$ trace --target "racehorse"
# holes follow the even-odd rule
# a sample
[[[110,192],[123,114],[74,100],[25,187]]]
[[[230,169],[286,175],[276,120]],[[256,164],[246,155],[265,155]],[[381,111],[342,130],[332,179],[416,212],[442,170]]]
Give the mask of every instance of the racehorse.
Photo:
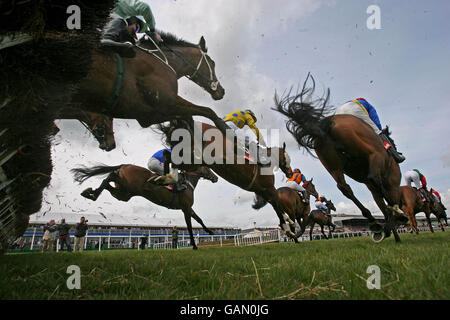
[[[312,156],[312,149],[316,152],[318,158],[337,183],[338,189],[348,198],[353,201],[369,221],[369,228],[373,232],[372,238],[376,243],[391,235],[391,230],[394,235],[396,242],[400,241],[396,228],[393,212],[400,214],[404,213],[400,210],[400,185],[401,175],[399,166],[391,156],[386,152],[382,140],[366,122],[352,115],[337,115],[329,116],[330,110],[328,104],[330,92],[329,88],[325,97],[315,100],[311,98],[314,91],[314,79],[308,74],[300,93],[290,97],[290,91],[283,99],[275,95],[276,110],[289,118],[286,125],[288,130],[295,138],[299,145],[307,150]],[[366,185],[384,216],[386,221],[384,227],[375,220],[371,213],[355,196],[352,190],[345,180],[344,174],[361,183]],[[306,87],[309,77],[313,83],[311,88]]]
[[[91,200],[96,201],[104,189],[108,190],[112,196],[121,201],[128,201],[135,196],[141,196],[158,205],[171,209],[178,209],[183,211],[189,233],[191,244],[194,249],[198,249],[195,243],[192,229],[191,218],[194,218],[203,228],[207,232],[212,235],[212,231],[206,227],[200,217],[196,214],[192,208],[194,201],[194,191],[200,178],[204,178],[213,182],[217,182],[218,178],[212,171],[205,167],[200,167],[196,170],[192,172],[184,172],[188,189],[178,192],[172,191],[163,186],[159,186],[146,181],[157,174],[145,168],[133,165],[122,164],[117,166],[110,166],[100,165],[89,168],[83,167],[71,169],[74,176],[75,181],[81,183],[94,176],[109,174],[97,189],[88,188],[81,193],[82,196]],[[111,181],[115,183],[115,187],[110,185]]]
[[[201,51],[202,55],[199,62],[194,65],[190,57],[195,55],[196,49],[195,52],[189,52],[192,48],[191,44],[181,40],[170,34],[166,33],[162,33],[163,43],[162,41],[161,51],[157,50],[153,41],[146,35],[140,39],[139,44],[141,50],[149,52],[150,54],[159,56],[167,62],[176,74],[177,80],[182,77],[186,77],[200,86],[205,88],[214,100],[218,100],[222,98],[224,94],[224,90],[218,82],[212,82],[208,85],[206,82],[215,78],[214,69],[214,62],[206,54],[207,51],[204,38],[200,40],[206,51]],[[75,108],[65,108],[60,111],[59,119],[78,119],[95,137],[99,142],[101,150],[109,151],[115,148],[115,144],[113,132],[113,119],[106,115],[97,113],[88,112]],[[206,69],[200,69],[202,63],[208,66],[209,73],[207,77]],[[174,45],[182,47],[179,49],[171,49]]]
[[[277,189],[277,193],[279,198],[279,204],[280,208],[283,212],[288,214],[289,218],[293,221],[297,220],[297,222],[301,228],[299,232],[295,234],[294,241],[298,243],[298,237],[304,233],[308,220],[308,216],[310,212],[310,202],[306,203],[302,201],[298,192],[288,187],[281,187]],[[318,197],[318,194],[313,183],[313,179],[305,182],[303,186],[307,192],[308,201],[311,194],[316,198]],[[252,207],[257,210],[265,206],[268,203],[261,197],[256,197],[255,202]],[[290,226],[291,232],[295,233],[295,226],[291,224]]]
[[[106,115],[97,113],[89,112],[83,110],[78,108],[70,108],[67,107],[60,109],[56,117],[58,119],[75,119],[80,121],[97,140],[99,143],[99,148],[106,151],[112,151],[116,146],[113,128],[113,119]]]
[[[440,221],[444,217],[445,213],[442,208],[431,193],[432,192],[427,191],[430,202],[426,201],[422,201],[422,197],[419,191],[415,188],[408,186],[400,186],[401,193],[401,197],[402,209],[407,217],[409,221],[411,228],[411,232],[415,230],[415,234],[419,234],[419,231],[415,217],[416,214],[420,212],[424,212],[425,214],[428,226],[431,232],[434,232],[431,222],[430,216],[433,211],[437,218],[442,230],[444,229]]]
[[[286,145],[284,142],[282,148],[278,147],[267,148],[267,155],[277,163],[272,162],[264,167],[252,160],[247,158],[243,158],[241,164],[238,160],[238,156],[234,151],[234,140],[222,135],[220,131],[215,127],[206,123],[181,121],[171,121],[169,125],[159,125],[159,130],[164,134],[167,144],[172,147],[171,162],[177,167],[188,171],[192,171],[199,165],[207,166],[220,176],[229,182],[245,190],[255,193],[257,197],[261,197],[272,205],[280,221],[282,227],[290,237],[294,238],[295,234],[287,226],[286,222],[295,227],[295,222],[290,219],[279,207],[279,200],[277,191],[274,185],[274,179],[273,170],[278,167],[287,175],[293,174],[290,165],[290,158],[286,150]],[[184,155],[181,163],[173,162],[174,148],[178,144],[170,138],[175,129],[185,129],[191,140],[187,150],[188,154]],[[211,154],[214,159],[207,159],[204,157],[193,156],[199,148],[196,148],[194,126],[203,136],[212,135],[208,141],[197,141],[201,148],[202,155],[208,150],[212,150]],[[263,169],[267,169],[271,172],[263,172]]]
[[[312,210],[309,215],[308,218],[308,222],[310,229],[310,239],[312,242],[312,234],[314,227],[315,223],[319,224],[321,229],[321,232],[325,238],[326,239],[327,239],[332,236],[332,231],[334,232],[336,225],[332,223],[332,218],[324,213],[320,210]],[[332,209],[332,211],[336,211],[336,209],[334,205],[331,200],[326,200],[326,205],[328,209],[328,214]],[[329,232],[329,236],[327,237],[324,232],[324,226],[328,226]],[[331,230],[331,226],[332,228],[334,230]]]
[[[144,41],[142,45],[135,46],[136,54],[134,58],[119,58],[118,54],[100,47],[93,51],[91,68],[87,76],[78,83],[76,92],[72,95],[68,104],[72,107],[78,107],[93,112],[105,114],[112,118],[136,119],[143,128],[177,118],[188,118],[195,115],[207,117],[215,123],[218,128],[224,132],[227,128],[226,124],[217,115],[213,110],[207,107],[195,105],[178,96],[178,85],[177,80],[179,76],[170,65],[146,48],[148,44]],[[195,66],[191,78],[196,83],[210,93],[215,100],[221,99],[225,92],[216,77],[214,61],[207,54],[206,42],[202,36],[198,44],[192,44],[174,37],[162,35],[165,46],[183,58],[188,67]]]

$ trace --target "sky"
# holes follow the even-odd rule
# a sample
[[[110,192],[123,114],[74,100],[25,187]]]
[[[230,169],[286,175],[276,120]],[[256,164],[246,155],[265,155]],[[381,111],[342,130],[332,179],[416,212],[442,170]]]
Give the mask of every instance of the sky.
[[[318,192],[333,200],[339,213],[361,214],[355,205],[341,194],[334,181],[319,161],[301,150],[285,127],[285,118],[271,109],[275,92],[282,93],[301,84],[310,71],[316,81],[316,94],[321,96],[328,87],[331,91],[330,104],[337,107],[351,99],[363,96],[377,109],[382,125],[389,125],[398,148],[407,158],[400,166],[402,173],[417,167],[426,177],[429,185],[440,192],[445,206],[450,207],[450,146],[449,135],[450,103],[447,96],[450,77],[448,21],[450,14],[450,2],[445,0],[419,1],[369,1],[359,0],[333,1],[311,0],[158,0],[148,1],[155,17],[157,29],[173,33],[190,42],[197,43],[201,36],[205,37],[209,56],[216,62],[216,73],[226,92],[223,100],[215,101],[202,89],[185,78],[179,79],[179,95],[193,103],[211,107],[220,117],[234,110],[251,108],[257,115],[259,129],[280,129],[281,142],[271,145],[280,145],[285,142],[292,161],[292,168],[299,167],[308,179],[313,178]],[[60,120],[55,122],[61,130],[55,138],[52,148],[52,156],[54,167],[50,185],[44,192],[44,202],[39,215],[49,211],[85,214],[94,213],[131,215],[162,219],[169,225],[185,226],[182,212],[157,206],[142,198],[133,198],[127,203],[118,201],[105,191],[95,203],[82,197],[79,193],[87,187],[98,187],[102,178],[92,178],[81,185],[75,184],[69,170],[79,165],[93,165],[99,162],[109,165],[129,163],[145,167],[150,156],[162,147],[161,138],[149,128],[143,129],[133,120],[116,119],[114,123],[117,148],[110,152],[100,150],[96,141],[78,121]],[[251,208],[253,195],[219,178],[219,183],[201,181],[196,189],[194,209],[207,226],[228,226],[244,228],[256,226],[276,227],[279,223],[274,210],[268,205],[257,212]],[[366,187],[347,178],[356,196],[375,214],[380,214]],[[369,5],[377,5],[380,9],[381,28],[370,30],[366,22],[371,15],[366,12]],[[276,188],[284,185],[284,174],[276,173]],[[200,121],[210,122],[203,118],[195,118]]]

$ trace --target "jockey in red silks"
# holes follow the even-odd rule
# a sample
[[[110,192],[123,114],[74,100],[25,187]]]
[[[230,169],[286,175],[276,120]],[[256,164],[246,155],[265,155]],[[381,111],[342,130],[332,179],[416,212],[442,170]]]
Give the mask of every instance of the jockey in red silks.
[[[404,173],[404,175],[405,181],[407,186],[411,186],[411,182],[414,182],[416,189],[418,189],[422,196],[422,201],[431,201],[428,197],[427,191],[426,186],[427,188],[427,182],[425,177],[418,169],[414,169]]]
[[[393,143],[389,137],[382,131],[382,126],[375,108],[364,98],[357,98],[357,99],[349,101],[344,104],[337,109],[336,114],[350,114],[355,116],[361,119],[371,126],[373,129],[380,137],[383,141],[385,148],[392,157],[399,163],[403,162],[405,158],[402,154],[397,151]]]

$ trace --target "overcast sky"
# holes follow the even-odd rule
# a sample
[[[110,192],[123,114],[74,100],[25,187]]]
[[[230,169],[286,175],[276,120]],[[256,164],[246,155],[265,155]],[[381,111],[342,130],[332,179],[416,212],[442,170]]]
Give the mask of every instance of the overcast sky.
[[[293,168],[299,167],[309,180],[313,176],[318,191],[334,201],[339,213],[360,214],[356,207],[339,192],[334,181],[318,161],[300,150],[285,128],[285,119],[272,110],[275,90],[279,93],[302,82],[310,71],[316,79],[316,93],[320,96],[327,87],[331,88],[331,105],[338,106],[356,97],[364,97],[377,109],[382,125],[390,125],[399,150],[405,154],[407,160],[400,165],[402,172],[418,167],[427,178],[430,185],[440,192],[446,205],[450,208],[450,143],[448,86],[450,82],[448,19],[450,15],[450,1],[392,1],[244,0],[155,0],[150,3],[158,29],[173,33],[191,42],[198,42],[201,36],[205,36],[209,55],[216,61],[216,73],[226,91],[224,99],[214,102],[206,92],[185,78],[181,79],[179,94],[193,103],[209,106],[222,116],[237,109],[252,108],[258,117],[258,127],[267,129],[280,128],[282,141],[286,141]],[[52,149],[54,168],[50,187],[46,189],[41,214],[46,211],[135,215],[164,218],[171,224],[186,225],[181,211],[169,210],[155,205],[142,198],[134,198],[127,203],[120,202],[105,191],[95,203],[78,195],[87,187],[97,187],[102,179],[92,178],[81,185],[75,184],[69,170],[79,164],[90,165],[100,162],[110,165],[129,163],[145,167],[150,156],[162,147],[159,136],[149,129],[142,129],[135,120],[114,120],[117,148],[108,153],[99,149],[98,144],[79,122],[65,120],[56,122],[60,129]],[[207,225],[241,227],[278,225],[276,214],[269,205],[257,212],[251,208],[253,194],[243,191],[220,178],[218,183],[212,184],[208,181],[201,181],[196,189],[194,209]],[[381,10],[381,30],[369,30],[366,25],[368,5],[377,4]],[[380,213],[366,188],[348,179],[356,195],[375,213]],[[283,174],[276,174],[276,187],[283,186]]]

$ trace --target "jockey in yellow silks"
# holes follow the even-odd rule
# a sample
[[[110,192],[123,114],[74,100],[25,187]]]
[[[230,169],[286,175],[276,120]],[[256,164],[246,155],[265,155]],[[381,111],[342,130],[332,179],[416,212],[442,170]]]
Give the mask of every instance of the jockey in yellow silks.
[[[243,111],[239,110],[232,112],[226,115],[223,119],[230,128],[233,129],[239,139],[242,131],[237,129],[242,129],[246,125],[254,132],[257,138],[258,143],[263,146],[266,146],[264,139],[256,125],[257,119],[255,115],[251,110],[248,109]],[[243,140],[245,141],[245,146],[248,147],[251,138],[245,135]]]

